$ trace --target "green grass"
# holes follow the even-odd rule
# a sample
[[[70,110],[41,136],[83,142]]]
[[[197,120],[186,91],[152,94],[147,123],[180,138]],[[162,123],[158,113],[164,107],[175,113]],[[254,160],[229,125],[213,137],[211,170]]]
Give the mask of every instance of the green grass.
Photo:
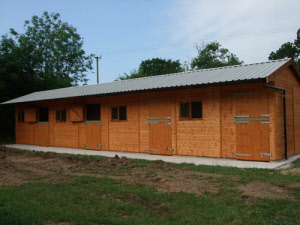
[[[258,180],[279,184],[300,183],[300,175],[285,175],[275,170],[253,169],[241,169],[229,167],[213,166],[197,166],[189,164],[167,164],[160,162],[141,160],[130,160],[135,164],[133,168],[149,168],[147,177],[155,177],[157,173],[171,167],[189,171],[202,171],[209,175],[193,174],[189,175],[194,179],[203,180],[219,187],[219,191],[215,193],[207,191],[199,196],[183,192],[175,193],[168,193],[160,192],[153,188],[140,185],[130,185],[108,178],[98,178],[91,176],[72,176],[71,182],[52,184],[42,182],[43,177],[32,182],[19,186],[0,186],[0,224],[15,225],[56,224],[64,222],[74,224],[149,225],[169,225],[228,224],[300,224],[300,190],[293,191],[295,199],[259,199],[248,202],[241,198],[242,192],[235,188],[239,185]],[[104,157],[20,151],[24,154],[30,154],[45,157],[57,157],[81,162],[102,161]],[[296,160],[293,167],[300,168],[300,160]],[[127,170],[131,169],[124,166],[113,170]],[[213,174],[222,174],[226,176],[218,177]]]
[[[300,159],[299,159],[295,161],[293,163],[293,168],[300,168]]]
[[[237,196],[240,194],[234,189],[223,189],[218,193],[210,193],[200,196],[184,193],[165,193],[159,192],[153,188],[142,186],[134,186],[121,183],[112,179],[89,177],[75,177],[75,182],[54,184],[36,183],[30,183],[20,186],[4,186],[0,187],[0,224],[44,224],[50,221],[54,223],[67,222],[74,224],[128,224],[132,225],[155,224],[192,224],[295,224],[299,224],[300,220],[299,210],[300,206],[299,199],[293,200],[283,200],[265,199],[256,204],[247,204]]]

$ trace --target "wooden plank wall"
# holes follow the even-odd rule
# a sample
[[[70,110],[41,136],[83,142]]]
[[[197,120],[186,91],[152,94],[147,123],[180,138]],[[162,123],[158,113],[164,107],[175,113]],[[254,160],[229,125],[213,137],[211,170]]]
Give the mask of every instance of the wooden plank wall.
[[[147,99],[147,95],[149,98],[149,95],[143,93],[139,95],[139,137],[139,152],[143,152],[146,153],[148,152],[149,144],[149,130],[147,120],[148,116]]]
[[[138,95],[134,96],[135,95],[130,95],[126,96],[115,96],[109,98],[109,109],[105,112],[109,112],[111,107],[116,106],[126,106],[127,114],[127,121],[111,121],[111,117],[110,113],[109,113],[108,117],[109,125],[109,149],[111,150],[124,151],[139,152],[139,101]]]
[[[283,152],[281,148],[277,148],[277,144],[276,127],[276,122],[277,118],[282,118],[282,115],[277,115],[276,110],[276,95],[279,94],[278,91],[271,89],[265,88],[266,92],[267,90],[269,94],[269,116],[270,114],[269,120],[270,124],[269,125],[269,138],[270,152],[272,155],[271,161],[272,160],[278,160],[284,158],[284,156]]]
[[[207,88],[197,89],[192,91],[188,90],[179,91],[176,95],[176,102],[174,105],[176,109],[176,119],[177,127],[176,131],[177,137],[177,149],[176,153],[180,155],[202,156],[213,157],[221,157],[220,122],[220,87],[214,87],[212,88]],[[193,120],[179,120],[179,106],[180,102],[184,102],[187,101],[202,101],[203,113],[203,119]]]
[[[295,138],[295,154],[300,154],[300,86],[298,85],[299,86],[294,86],[293,95],[294,93],[294,120]]]
[[[34,144],[33,136],[34,130],[34,124],[32,123],[20,123],[16,122],[16,141],[17,143],[28,144]]]
[[[149,135],[147,119],[148,115],[147,100],[153,98],[171,96],[172,136],[172,145],[175,150],[174,154],[220,157],[220,98],[220,88],[205,88],[191,91],[187,90],[161,93],[161,92],[128,96],[120,96],[92,99],[87,99],[75,104],[83,106],[90,103],[101,103],[101,138],[103,149],[138,152],[148,152],[149,144]],[[49,107],[49,140],[51,146],[65,147],[84,148],[85,142],[85,131],[84,122],[55,122],[56,110],[61,109],[65,109],[70,110],[74,102],[64,101],[62,102],[54,102],[31,106],[36,108],[41,107]],[[204,118],[202,120],[188,121],[179,121],[179,102],[187,100],[199,100],[203,101]],[[110,116],[110,107],[116,105],[127,105],[127,122],[112,122]],[[38,128],[33,124],[34,129],[33,134],[34,140],[32,144],[38,143]],[[18,132],[26,133],[31,132],[23,129],[19,125],[17,128]],[[17,143],[26,143],[21,139],[18,134],[17,139]]]
[[[235,110],[233,98],[233,94],[237,92],[237,90],[233,90],[234,87],[230,87],[226,86],[225,87],[221,87],[221,100],[220,109],[221,131],[221,157],[228,158],[235,158],[234,154],[236,151],[236,145],[235,126],[233,120],[235,112]]]
[[[172,134],[172,142],[173,154],[196,156],[235,158],[236,146],[236,140],[234,120],[235,109],[233,94],[256,89],[265,89],[264,94],[269,96],[270,130],[270,150],[275,160],[283,158],[283,127],[281,94],[277,91],[264,88],[259,84],[236,85],[171,91],[165,91],[118,96],[91,98],[40,103],[28,106],[25,104],[17,107],[17,112],[25,109],[29,112],[34,112],[39,107],[49,107],[49,138],[50,146],[85,148],[85,121],[70,121],[70,110],[75,105],[84,111],[85,104],[96,103],[101,104],[101,139],[102,149],[109,150],[137,152],[148,152],[149,144],[148,110],[147,101],[154,98],[168,96],[171,100]],[[287,89],[289,151],[289,155],[300,153],[300,140],[295,137],[300,135],[300,103],[299,85],[290,70],[285,69],[280,72],[277,77],[276,73],[272,78],[276,85]],[[38,139],[38,131],[36,122],[24,123],[16,122],[16,143],[36,144]],[[202,101],[203,109],[203,119],[197,120],[179,120],[179,104],[184,101]],[[111,121],[110,107],[127,105],[127,121],[121,121],[115,122]],[[68,109],[68,122],[57,122],[55,117],[57,109]],[[29,116],[30,120],[35,116]],[[282,77],[282,73],[287,74]]]
[[[300,115],[299,111],[300,105],[299,97],[300,87],[299,80],[297,80],[296,76],[299,76],[289,68],[290,64],[288,64],[281,68],[269,77],[269,81],[273,83],[274,86],[282,88],[286,90],[286,102],[287,124],[287,132],[288,152],[288,156],[300,153],[299,146],[298,148],[299,143],[300,135],[299,137],[300,129],[300,123],[299,119]],[[279,154],[274,160],[282,158],[284,150],[284,133],[283,110],[283,106],[282,97],[280,92],[275,93],[276,115],[276,154]]]

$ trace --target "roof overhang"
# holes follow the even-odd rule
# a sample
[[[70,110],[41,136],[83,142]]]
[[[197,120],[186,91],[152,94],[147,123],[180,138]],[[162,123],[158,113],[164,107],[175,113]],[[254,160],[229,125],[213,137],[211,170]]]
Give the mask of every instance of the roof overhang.
[[[0,103],[3,105],[12,105],[29,104],[47,102],[60,101],[65,100],[82,99],[89,98],[102,97],[111,96],[126,95],[142,93],[148,93],[162,91],[182,90],[187,89],[205,88],[210,87],[224,86],[231,85],[249,84],[254,83],[264,83],[266,82],[266,78],[258,78],[260,79],[239,80],[235,81],[231,81],[216,83],[201,84],[195,85],[190,85],[173,87],[157,88],[145,90],[130,91],[120,92],[111,93],[105,94],[87,95],[62,98],[50,99],[45,99],[37,101],[31,101],[12,103]]]

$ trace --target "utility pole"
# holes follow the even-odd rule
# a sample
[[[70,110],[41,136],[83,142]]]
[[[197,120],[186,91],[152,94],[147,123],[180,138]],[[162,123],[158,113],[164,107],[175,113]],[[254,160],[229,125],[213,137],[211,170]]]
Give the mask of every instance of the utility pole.
[[[97,76],[97,84],[99,84],[99,71],[98,64],[98,60],[102,58],[102,55],[98,56],[95,56],[96,60]]]

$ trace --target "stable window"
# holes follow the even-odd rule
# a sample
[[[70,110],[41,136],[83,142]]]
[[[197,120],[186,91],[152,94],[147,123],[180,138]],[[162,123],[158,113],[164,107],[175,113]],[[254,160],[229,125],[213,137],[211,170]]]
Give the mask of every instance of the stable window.
[[[18,122],[24,122],[24,111],[20,111],[22,112],[18,112]]]
[[[56,121],[61,122],[66,122],[67,120],[66,109],[61,109],[63,110],[57,110],[56,113]]]
[[[37,121],[42,122],[48,122],[49,118],[48,112],[48,108],[40,108],[39,111],[39,118],[38,116],[39,120]]]
[[[202,102],[200,101],[193,101],[191,102],[186,102],[180,103],[180,119],[184,120],[189,119],[202,119]]]
[[[86,107],[86,120],[95,121],[100,121],[101,117],[100,119],[100,104],[88,104]]]
[[[127,111],[126,106],[115,106],[111,108],[111,115],[112,121],[126,121],[127,119]]]

